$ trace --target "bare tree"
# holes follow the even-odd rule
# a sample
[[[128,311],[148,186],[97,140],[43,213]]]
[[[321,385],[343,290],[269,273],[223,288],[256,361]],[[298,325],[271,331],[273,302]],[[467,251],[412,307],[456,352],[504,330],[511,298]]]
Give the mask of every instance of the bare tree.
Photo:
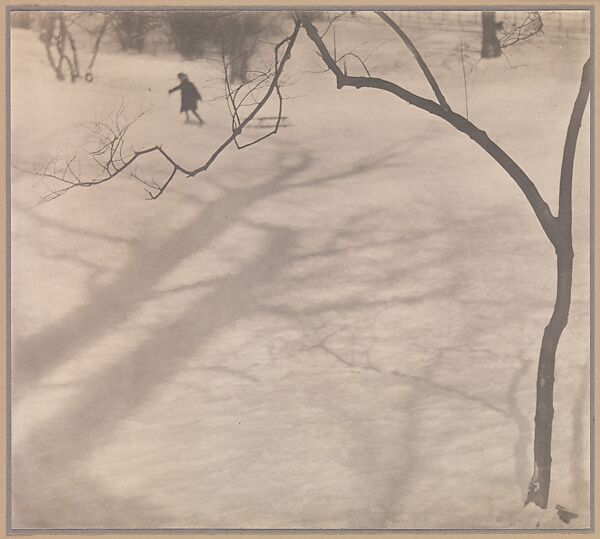
[[[97,32],[92,52],[92,55],[88,64],[85,76],[86,82],[93,82],[93,76],[92,72],[94,64],[100,49],[101,42],[107,31],[110,25],[111,21],[110,17],[106,16],[104,19]]]
[[[482,41],[481,58],[493,58],[501,55],[500,43],[496,33],[498,26],[496,20],[496,12],[492,11],[485,11],[481,13],[482,21]]]
[[[92,156],[101,169],[101,175],[90,180],[82,180],[80,174],[72,170],[72,159],[60,168],[55,165],[37,174],[60,181],[64,187],[53,193],[52,198],[59,196],[74,187],[90,187],[110,180],[131,169],[134,162],[149,154],[158,154],[170,165],[170,173],[165,181],[151,183],[141,179],[146,184],[150,198],[156,199],[165,191],[177,174],[191,178],[208,169],[221,153],[233,143],[240,150],[266,138],[262,137],[247,143],[240,143],[239,138],[243,131],[274,94],[279,100],[279,118],[281,118],[281,75],[302,27],[315,47],[327,70],[335,76],[337,88],[371,89],[387,93],[446,122],[459,132],[465,134],[500,166],[515,183],[525,197],[556,254],[557,270],[557,288],[553,312],[543,334],[539,357],[537,379],[533,475],[530,480],[526,503],[532,502],[541,508],[547,508],[550,487],[554,373],[557,348],[562,333],[567,324],[571,298],[573,250],[572,231],[572,185],[575,152],[581,123],[592,85],[592,67],[589,58],[583,67],[580,87],[572,110],[565,140],[560,174],[558,212],[555,216],[534,183],[519,165],[484,131],[465,117],[454,111],[448,103],[439,85],[424,59],[405,32],[385,13],[377,12],[380,18],[397,34],[412,53],[431,88],[436,100],[413,93],[395,82],[370,75],[365,62],[360,60],[367,75],[355,76],[347,73],[343,55],[339,57],[329,49],[324,40],[327,30],[320,34],[310,17],[302,12],[294,12],[294,28],[290,35],[276,45],[273,64],[270,69],[260,74],[253,83],[265,90],[261,98],[246,102],[252,90],[244,92],[244,86],[232,89],[225,61],[225,76],[227,99],[232,118],[232,131],[230,136],[214,151],[206,162],[194,168],[186,168],[175,160],[159,145],[139,150],[124,150],[124,138],[129,125],[114,128],[107,125],[100,126],[98,142],[100,146]],[[252,108],[246,116],[242,116],[241,111],[244,106]],[[276,128],[266,136],[277,132]]]
[[[404,101],[442,119],[459,131],[467,135],[506,171],[523,193],[535,214],[539,223],[555,250],[557,261],[557,291],[552,316],[544,331],[539,358],[537,381],[534,452],[534,470],[529,486],[526,503],[532,502],[542,508],[547,508],[550,487],[554,373],[556,353],[560,337],[567,324],[571,298],[573,249],[572,234],[572,182],[575,151],[581,122],[592,85],[592,68],[589,58],[583,68],[580,88],[571,115],[564,147],[559,186],[559,210],[555,217],[533,182],[517,163],[482,130],[463,116],[453,111],[447,103],[421,57],[416,57],[439,102],[419,96],[388,80],[367,76],[349,76],[342,71],[325,44],[314,25],[299,15],[306,33],[316,46],[324,62],[336,78],[337,87],[373,88],[392,94]],[[396,31],[398,26],[384,16],[384,20]]]
[[[272,14],[227,12],[223,13],[189,12],[177,12],[169,14],[168,19],[175,48],[183,56],[190,59],[204,57],[214,52],[219,56],[224,56],[229,64],[231,82],[247,83],[250,76],[250,61],[262,42],[267,39],[276,27],[277,16]]]
[[[123,50],[134,50],[139,53],[143,52],[145,41],[146,19],[147,17],[145,13],[135,12],[122,12],[115,15],[114,20],[114,24],[117,36]]]
[[[145,11],[125,11],[110,13],[111,27],[114,31],[118,42],[122,50],[140,53],[144,52],[148,38],[153,32],[157,30],[164,33],[168,33],[168,20],[164,13],[160,13]]]
[[[71,22],[71,17],[66,16],[64,13],[59,12],[57,13],[48,13],[43,16],[41,26],[39,37],[45,47],[48,61],[55,73],[58,80],[64,80],[63,65],[66,64],[69,70],[71,82],[75,82],[80,76],[78,55],[75,41],[69,29]]]
[[[79,52],[71,27],[76,26],[93,38],[92,52],[85,73],[85,80],[89,82],[93,80],[92,70],[101,47],[101,43],[111,25],[116,25],[116,18],[111,13],[101,13],[98,23],[96,13],[85,13],[77,12],[68,14],[61,12],[45,13],[41,18],[39,38],[44,44],[48,61],[55,73],[58,80],[66,80],[63,70],[64,64],[68,68],[71,82],[76,82],[82,75]],[[84,21],[92,21],[90,28],[90,23],[84,24]]]

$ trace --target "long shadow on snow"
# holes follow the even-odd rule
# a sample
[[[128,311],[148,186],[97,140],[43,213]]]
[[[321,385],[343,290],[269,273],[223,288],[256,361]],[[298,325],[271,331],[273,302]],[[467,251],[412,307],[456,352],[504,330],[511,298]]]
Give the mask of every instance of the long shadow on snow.
[[[227,195],[223,198],[208,204],[199,216],[174,237],[153,245],[131,242],[129,261],[119,272],[118,276],[108,284],[93,287],[90,291],[88,302],[47,326],[40,332],[22,341],[13,341],[12,373],[15,386],[24,388],[67,359],[69,354],[86,346],[117,325],[147,299],[154,284],[176,267],[180,261],[205,247],[215,238],[231,226],[237,216],[256,202],[289,189],[295,189],[324,184],[380,167],[387,167],[391,151],[355,163],[338,172],[303,182],[293,183],[293,179],[311,166],[312,157],[306,154],[299,155],[300,161],[288,166],[278,163],[278,170],[275,177],[268,182],[249,189],[227,190]]]
[[[47,501],[57,484],[96,448],[101,447],[115,422],[132,413],[149,398],[152,389],[179,371],[182,360],[221,328],[258,310],[296,317],[340,310],[356,310],[372,304],[369,300],[350,299],[330,305],[315,305],[304,312],[269,306],[256,287],[280,277],[285,269],[300,260],[294,252],[296,234],[283,227],[261,225],[267,236],[267,247],[259,257],[249,260],[239,273],[211,281],[212,292],[192,304],[176,320],[158,328],[119,364],[107,368],[82,388],[82,397],[69,411],[36,432],[19,448],[16,469],[20,478],[15,493],[23,512],[19,517],[30,525],[45,527],[68,522],[105,526],[108,521],[126,527],[143,521],[145,526],[164,526],[170,518],[142,499],[122,499],[90,483],[89,479],[77,479],[75,484],[64,485],[70,490],[60,507]],[[268,183],[242,190],[231,190],[224,200],[213,202],[188,226],[160,245],[145,248],[135,244],[131,261],[112,284],[96,288],[91,297],[99,300],[58,322],[72,340],[56,343],[56,350],[66,352],[82,345],[81,338],[74,338],[70,323],[83,315],[87,323],[111,301],[102,296],[119,293],[125,287],[133,287],[126,296],[114,299],[126,313],[131,313],[150,296],[154,284],[180,261],[201,249],[231,226],[254,203],[289,189],[318,185],[354,174],[373,166],[373,162],[365,162],[335,174],[301,183],[291,183],[296,175],[307,168],[312,160],[304,155],[299,164],[287,167]],[[403,488],[416,465],[419,434],[418,414],[412,414],[402,438],[410,441],[403,454],[406,464],[391,477],[378,515],[372,514],[382,526],[393,526],[404,521],[400,502],[407,493]],[[462,279],[455,275],[452,282],[445,287],[383,301],[381,305],[390,306],[396,303],[415,304],[428,298],[455,294]],[[418,374],[404,375],[408,379],[471,401],[474,397],[448,387],[434,387],[430,380],[437,359]],[[114,318],[103,319],[101,326],[80,324],[77,329],[90,330],[82,342],[92,342],[116,323]],[[393,271],[368,283],[374,288],[387,285],[420,270],[418,264],[406,274],[405,270]],[[423,395],[416,383],[406,403],[414,411]],[[395,245],[401,251],[403,243],[426,239],[434,230],[410,235]],[[446,263],[458,250],[453,246],[437,262]],[[404,377],[400,372],[384,372],[367,365],[368,370]],[[35,337],[35,342],[49,338],[50,329]],[[330,246],[321,255],[339,252],[338,247]],[[55,329],[52,336],[56,339],[63,334]],[[396,242],[391,241],[389,246],[392,250]],[[300,284],[291,279],[289,285]],[[20,372],[19,383],[24,383]],[[95,505],[90,500],[102,501]]]
[[[69,410],[34,432],[18,451],[15,460],[15,499],[21,500],[19,520],[38,527],[73,526],[128,527],[136,524],[144,526],[171,523],[154,512],[154,507],[132,513],[129,507],[107,504],[106,493],[94,504],[80,504],[87,496],[88,482],[76,480],[67,485],[69,497],[60,504],[48,503],[49,494],[54,490],[62,475],[79,470],[78,464],[104,443],[112,426],[135,411],[150,395],[153,388],[178,372],[182,366],[182,361],[192,353],[216,331],[236,320],[251,314],[254,308],[253,289],[262,279],[271,280],[279,273],[289,251],[294,245],[294,234],[283,229],[272,228],[269,233],[270,237],[269,245],[262,255],[249,263],[237,274],[225,277],[216,284],[212,293],[200,298],[187,308],[178,319],[157,329],[120,363],[112,365],[81,388],[81,397]]]
[[[80,388],[80,397],[68,410],[35,431],[14,450],[13,462],[15,527],[97,527],[116,526],[131,527],[142,522],[144,526],[165,525],[169,518],[141,498],[135,500],[138,506],[132,514],[130,502],[90,484],[89,478],[77,479],[80,463],[104,444],[114,423],[131,414],[148,399],[153,388],[179,372],[183,359],[191,354],[217,330],[234,321],[251,314],[256,307],[256,287],[275,278],[292,259],[295,234],[285,228],[265,226],[268,246],[260,256],[249,261],[237,274],[225,276],[213,282],[212,292],[191,304],[176,320],[156,329],[120,363],[110,365]],[[23,389],[61,361],[66,354],[89,344],[116,325],[150,296],[153,285],[179,262],[200,250],[225,231],[254,203],[284,191],[294,177],[309,166],[311,159],[305,154],[297,164],[287,167],[265,184],[230,192],[226,198],[209,204],[193,222],[168,240],[153,246],[134,245],[130,260],[116,280],[91,292],[89,304],[79,308],[17,348],[16,360],[26,362],[17,369],[16,381]],[[382,160],[377,158],[331,175],[302,183],[306,186],[335,180],[373,166]],[[99,490],[98,503],[89,503],[90,493]],[[55,494],[57,487],[62,486],[62,502]],[[97,313],[109,313],[103,318]]]
[[[428,393],[422,391],[423,386],[435,391],[434,395],[451,393],[460,398],[476,401],[485,407],[498,411],[493,405],[453,388],[434,383],[431,379],[441,355],[432,354],[431,360],[418,367],[419,375],[403,374],[395,370],[387,371],[371,363],[368,352],[356,360],[346,357],[346,351],[328,342],[340,330],[332,331],[331,326],[341,313],[359,312],[373,307],[385,309],[400,305],[410,306],[434,299],[455,297],[464,283],[464,274],[452,263],[461,255],[456,246],[456,237],[442,251],[435,263],[455,268],[448,283],[440,286],[434,284],[423,292],[394,293],[390,298],[379,300],[370,299],[371,292],[383,289],[396,290],[399,285],[410,283],[427,267],[427,262],[411,264],[409,268],[380,271],[374,271],[374,277],[368,280],[368,288],[352,297],[296,309],[285,306],[266,306],[267,310],[295,321],[328,315],[330,319],[320,331],[329,333],[304,350],[322,351],[343,367],[368,371],[387,378],[396,377],[409,382],[409,389],[402,401],[402,407],[394,409],[400,420],[395,427],[384,432],[371,426],[371,421],[355,417],[346,410],[343,404],[328,400],[324,414],[336,416],[336,426],[345,425],[354,442],[350,455],[350,465],[358,481],[356,487],[365,494],[360,500],[364,505],[355,508],[346,517],[345,526],[356,528],[395,528],[411,526],[410,516],[403,512],[403,500],[410,495],[408,488],[413,474],[423,472],[424,463],[419,459],[420,430],[420,410],[422,401],[428,398]],[[403,231],[393,239],[378,243],[365,234],[362,242],[348,247],[337,247],[334,240],[323,248],[308,254],[305,258],[318,256],[325,259],[375,245],[384,246],[392,252],[405,253],[408,248],[418,248],[419,244],[444,232],[444,228],[434,227],[429,230]],[[312,275],[290,279],[290,289],[305,285]],[[343,229],[334,239],[346,238],[348,233]],[[328,517],[334,519],[342,517],[332,512]],[[385,469],[385,478],[380,477]],[[356,229],[350,235],[356,236]],[[358,355],[350,351],[352,356]]]

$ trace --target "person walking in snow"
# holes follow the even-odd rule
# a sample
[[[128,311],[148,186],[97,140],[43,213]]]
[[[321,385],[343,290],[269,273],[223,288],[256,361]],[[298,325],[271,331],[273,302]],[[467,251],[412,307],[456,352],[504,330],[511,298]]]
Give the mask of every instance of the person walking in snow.
[[[169,90],[169,95],[177,90],[181,90],[181,107],[180,112],[185,112],[186,118],[186,123],[189,122],[189,110],[196,116],[201,126],[204,122],[196,111],[198,101],[202,100],[201,96],[196,87],[188,78],[185,73],[178,73],[178,79],[181,81],[179,85]]]

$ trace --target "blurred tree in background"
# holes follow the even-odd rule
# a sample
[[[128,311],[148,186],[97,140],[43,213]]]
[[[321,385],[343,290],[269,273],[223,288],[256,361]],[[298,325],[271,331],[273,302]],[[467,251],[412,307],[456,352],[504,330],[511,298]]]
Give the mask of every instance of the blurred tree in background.
[[[74,19],[74,15],[67,15],[61,12],[49,12],[41,16],[40,25],[39,37],[45,47],[48,61],[55,73],[58,80],[64,80],[65,76],[63,70],[65,64],[69,70],[71,82],[75,82],[80,76],[79,69],[79,62],[76,44],[70,29]]]
[[[150,12],[117,12],[113,18],[113,24],[117,38],[123,50],[126,51],[133,50],[139,53],[143,53],[146,35],[151,25],[153,17]]]
[[[499,40],[496,32],[500,23],[496,23],[496,13],[493,11],[482,12],[482,43],[481,58],[493,58],[501,55],[500,41]]]
[[[215,53],[225,58],[229,65],[231,79],[242,83],[247,82],[250,61],[263,41],[267,40],[278,29],[278,14],[273,12],[249,13],[228,12],[224,13],[198,12],[172,12],[167,15],[168,25],[175,49],[186,59],[202,58]]]

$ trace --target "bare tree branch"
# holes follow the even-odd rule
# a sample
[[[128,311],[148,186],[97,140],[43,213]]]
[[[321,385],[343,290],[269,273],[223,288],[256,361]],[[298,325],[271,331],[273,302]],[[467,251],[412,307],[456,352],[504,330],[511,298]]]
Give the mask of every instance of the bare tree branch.
[[[394,31],[402,40],[415,58],[424,75],[429,83],[440,105],[447,110],[451,110],[435,78],[428,67],[422,56],[405,32],[385,13],[381,11],[374,12],[391,27]]]
[[[275,45],[275,55],[273,67],[267,72],[255,72],[259,75],[254,79],[259,81],[253,85],[246,84],[250,87],[246,94],[236,103],[236,97],[243,84],[232,93],[227,76],[227,70],[225,67],[226,87],[228,91],[227,100],[229,109],[232,116],[232,133],[235,135],[234,140],[236,147],[240,150],[256,144],[277,133],[281,123],[283,106],[283,98],[280,87],[280,77],[277,72],[281,63],[279,56],[279,50],[290,38],[286,38]],[[258,87],[262,87],[271,75],[271,71],[274,73],[270,87],[272,89],[274,83],[274,89],[277,96],[278,104],[278,110],[276,118],[276,122],[272,130],[260,137],[246,144],[239,144],[236,132],[242,124],[239,115],[239,111],[241,107],[245,106],[244,103],[248,96],[254,96],[254,92]],[[258,105],[261,101],[255,99],[254,105]]]
[[[341,13],[340,13],[335,16],[330,20],[328,25],[321,35],[321,38],[324,38],[334,23],[346,13],[343,12]]]
[[[154,200],[160,196],[166,189],[175,176],[178,171],[179,170],[177,166],[174,166],[171,173],[166,181],[162,186],[157,189],[157,193],[155,194],[154,194],[149,191],[147,191],[151,199]]]
[[[520,24],[512,23],[506,19],[500,22],[503,34],[499,37],[500,48],[503,49],[524,41],[526,41],[535,36],[543,33],[543,23],[540,13],[535,12],[527,12],[525,18]]]
[[[337,60],[338,64],[339,62],[347,57],[353,57],[359,61],[360,62],[368,77],[371,77],[371,74],[366,65],[365,61],[356,54],[352,52],[349,52],[344,54]]]
[[[461,132],[468,136],[494,159],[510,176],[522,191],[533,210],[542,228],[553,245],[558,241],[557,219],[552,213],[547,203],[542,197],[534,183],[515,161],[490,138],[485,131],[480,129],[463,116],[454,112],[431,100],[415,94],[392,82],[379,78],[350,76],[343,73],[330,53],[317,31],[316,27],[300,13],[298,15],[309,38],[316,45],[320,55],[329,69],[336,77],[338,89],[346,87],[379,89],[395,95],[408,103],[443,119]]]
[[[98,177],[83,181],[80,176],[73,171],[71,165],[73,160],[67,161],[60,174],[57,169],[57,159],[55,158],[41,171],[35,172],[19,169],[37,176],[45,177],[66,184],[64,188],[56,190],[43,198],[42,202],[55,199],[74,187],[89,187],[98,185],[111,180],[128,169],[143,156],[155,153],[160,154],[172,167],[171,173],[161,187],[142,182],[156,192],[147,191],[150,198],[154,200],[163,194],[178,172],[192,178],[207,170],[222,152],[233,143],[237,143],[236,139],[266,104],[274,93],[278,96],[279,108],[279,118],[274,131],[250,143],[237,146],[241,149],[255,144],[277,132],[282,108],[282,97],[280,91],[280,78],[297,38],[301,25],[300,21],[295,18],[295,25],[292,33],[275,46],[275,65],[270,83],[265,93],[246,117],[235,125],[230,136],[219,146],[201,166],[193,169],[188,169],[181,165],[159,144],[140,150],[124,150],[125,136],[129,128],[141,115],[124,125],[120,125],[120,117],[123,110],[122,106],[115,114],[113,127],[107,122],[97,121],[90,136],[98,143],[98,148],[89,154],[101,170],[102,174]],[[74,179],[68,179],[67,174],[72,175]],[[228,89],[228,96],[232,95]],[[282,54],[280,49],[285,48]]]
[[[561,168],[559,195],[559,206],[558,217],[563,227],[568,227],[570,233],[572,218],[572,184],[575,153],[579,131],[582,119],[591,90],[593,78],[591,60],[588,59],[583,67],[581,83],[568,126],[564,147]]]
[[[236,140],[236,145],[239,149],[243,149],[258,143],[273,135],[277,133],[281,123],[282,116],[283,102],[283,98],[281,94],[279,86],[276,86],[276,91],[278,98],[278,111],[275,125],[271,131],[260,137],[250,142],[243,145],[239,145]]]

